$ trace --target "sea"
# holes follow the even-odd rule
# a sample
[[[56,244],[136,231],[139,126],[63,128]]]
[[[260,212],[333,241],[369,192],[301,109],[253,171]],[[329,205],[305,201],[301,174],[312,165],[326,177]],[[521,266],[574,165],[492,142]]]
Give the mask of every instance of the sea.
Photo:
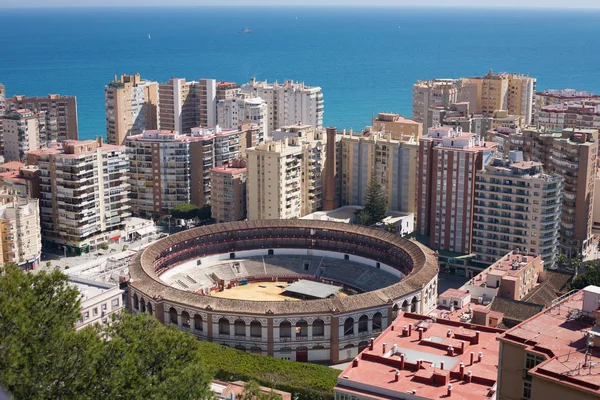
[[[163,82],[172,77],[191,79],[208,78],[245,83],[252,77],[270,81],[291,79],[322,87],[325,101],[324,125],[357,130],[369,125],[373,114],[382,111],[411,116],[412,86],[415,80],[482,75],[490,70],[523,73],[537,78],[537,89],[572,88],[600,93],[600,11],[577,10],[408,8],[209,7],[211,8],[112,8],[0,9],[0,82],[6,86],[7,94],[43,95],[54,93],[77,96],[80,139],[105,135],[104,87],[115,75],[139,73],[146,79]],[[252,33],[241,33],[247,27]]]

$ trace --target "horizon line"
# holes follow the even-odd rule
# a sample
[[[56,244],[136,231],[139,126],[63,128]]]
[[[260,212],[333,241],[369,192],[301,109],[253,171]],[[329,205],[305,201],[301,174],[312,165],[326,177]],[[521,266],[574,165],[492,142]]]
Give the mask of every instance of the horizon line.
[[[367,8],[390,9],[442,9],[446,10],[453,9],[487,10],[491,9],[496,10],[549,10],[572,11],[600,11],[600,4],[597,6],[576,6],[572,7],[552,6],[543,5],[537,6],[528,5],[522,6],[510,5],[512,6],[494,5],[478,5],[474,6],[462,5],[422,5],[402,4],[398,5],[390,4],[375,4],[371,5],[355,4],[309,4],[311,5],[289,3],[276,5],[272,4],[240,5],[208,4],[198,5],[177,3],[175,4],[149,4],[142,7],[134,4],[123,4],[119,5],[115,4],[103,6],[101,5],[86,5],[76,4],[70,5],[60,4],[52,6],[44,5],[0,5],[0,9],[5,10],[9,10],[42,9],[46,10],[65,9],[115,9],[136,8],[140,10],[152,8],[229,8],[233,6],[237,8],[310,8],[318,9],[320,8],[357,9]]]

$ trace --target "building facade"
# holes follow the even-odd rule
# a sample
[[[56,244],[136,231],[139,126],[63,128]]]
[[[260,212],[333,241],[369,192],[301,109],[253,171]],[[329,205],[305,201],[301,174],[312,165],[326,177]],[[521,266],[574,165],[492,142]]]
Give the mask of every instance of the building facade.
[[[246,182],[247,176],[246,161],[241,159],[235,159],[228,164],[218,167],[213,168],[210,175],[211,187],[211,216],[217,223],[244,220],[246,217]]]
[[[406,140],[403,138],[413,137],[418,141],[423,133],[423,127],[422,123],[405,118],[393,113],[379,113],[376,118],[373,119],[372,124],[374,131],[383,131],[391,133],[391,138],[395,140]]]
[[[21,109],[27,109],[35,112],[44,114],[46,130],[46,140],[49,142],[53,141],[74,140],[78,140],[78,129],[77,102],[75,96],[63,96],[56,94],[51,94],[45,97],[27,97],[18,95],[6,100],[6,109],[9,111],[15,111]]]
[[[269,133],[283,126],[288,126],[298,124],[310,125],[314,128],[323,128],[323,96],[321,87],[315,87],[307,86],[303,83],[298,83],[291,80],[287,80],[282,84],[275,82],[271,84],[264,82],[257,82],[253,77],[249,83],[242,85],[241,92],[248,94],[252,97],[259,97],[267,103],[268,107],[268,113],[267,130]]]
[[[268,128],[268,106],[266,102],[259,97],[250,98],[242,95],[238,95],[217,101],[217,124],[225,129],[237,129],[243,124],[248,122],[256,125],[260,128],[258,133],[257,144],[262,144],[267,138],[269,133]]]
[[[207,127],[213,127],[217,124],[216,119],[216,81],[212,79],[201,79],[197,81],[186,82],[186,80],[181,78],[172,78],[167,82],[159,85],[160,123],[160,130],[166,130],[175,131],[186,134],[191,132],[191,128],[200,126]]]
[[[456,129],[449,127],[435,127],[429,129],[427,137],[421,139],[419,143],[419,164],[417,188],[417,232],[430,238],[429,244],[431,248],[466,254],[471,254],[472,232],[474,212],[474,198],[476,183],[476,172],[484,168],[494,156],[496,144],[482,141],[476,134],[462,132],[460,128]]]
[[[590,92],[571,89],[564,89],[560,90],[550,89],[545,91],[535,93],[535,114],[537,114],[542,108],[553,105],[574,102],[579,102],[585,100],[600,100],[600,96]]]
[[[526,254],[541,255],[546,268],[554,268],[558,251],[563,182],[562,176],[544,173],[541,162],[524,161],[522,152],[512,151],[507,159],[496,158],[482,170],[476,172],[472,251],[475,255],[473,262],[483,265],[490,265],[510,251],[518,249]]]
[[[5,161],[19,161],[23,160],[26,152],[36,150],[47,145],[46,136],[45,117],[44,113],[38,113],[25,109],[18,109],[4,116],[3,125],[4,153]]]
[[[322,207],[322,188],[324,184],[323,170],[325,165],[326,147],[333,144],[328,143],[325,131],[321,129],[315,129],[309,126],[283,127],[274,133],[274,137],[280,139],[248,149],[247,206],[249,220],[268,219],[280,219],[299,218],[318,210]]]
[[[559,104],[555,104],[543,107],[536,112],[535,124],[540,127],[543,127],[550,130],[561,130],[566,128],[585,129],[600,129],[600,98],[593,100],[588,100]]]
[[[418,81],[413,87],[412,120],[422,123],[424,131],[432,126],[430,109],[440,107],[445,108],[458,101],[458,96],[460,85],[459,79],[435,79],[433,80]]]
[[[396,211],[410,213],[416,212],[417,160],[419,146],[416,136],[402,136],[398,139],[394,139],[392,133],[387,131],[389,125],[385,123],[385,131],[373,131],[369,129],[365,132],[356,134],[350,132],[341,136],[341,141],[342,206],[349,205],[364,205],[368,184],[372,177],[376,177],[385,194],[389,211]]]
[[[139,74],[133,75],[121,75],[118,81],[116,76],[112,82],[105,86],[105,99],[107,140],[109,144],[123,145],[127,136],[140,134],[147,129],[158,129],[159,125],[159,83],[142,80]]]
[[[525,400],[540,400],[557,398],[591,400],[600,397],[600,377],[594,370],[600,359],[597,348],[600,343],[598,332],[600,287],[589,286],[579,291],[569,293],[556,301],[544,311],[508,330],[499,337],[500,349],[498,364],[498,378],[497,399],[502,400],[511,400],[517,398]]]
[[[21,268],[27,271],[36,269],[39,265],[41,256],[42,247],[41,242],[40,219],[38,200],[19,197],[8,190],[4,188],[0,192],[0,227],[1,241],[0,254],[3,264],[12,263],[16,264]]]
[[[124,291],[117,285],[84,279],[79,277],[69,276],[69,284],[80,292],[81,312],[80,318],[76,322],[75,330],[81,330],[88,326],[97,325],[106,325],[111,323],[113,319],[117,319],[125,307],[123,301],[123,295]]]
[[[4,187],[11,192],[22,198],[34,198],[39,199],[40,195],[40,171],[38,166],[34,165],[25,165],[24,163],[15,161],[0,165],[0,187]]]
[[[128,159],[122,147],[104,144],[101,139],[97,141],[65,141],[60,145],[27,153],[28,164],[37,165],[40,170],[40,208],[42,231],[42,239],[45,245],[65,250],[77,254],[88,251],[110,241],[120,241],[120,233],[124,223],[124,219],[130,215],[129,198],[129,185],[127,181]]]

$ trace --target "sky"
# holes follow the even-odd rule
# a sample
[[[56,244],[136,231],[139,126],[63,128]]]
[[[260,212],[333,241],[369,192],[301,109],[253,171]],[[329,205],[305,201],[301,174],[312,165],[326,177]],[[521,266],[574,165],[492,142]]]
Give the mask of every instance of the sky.
[[[593,8],[600,9],[600,0],[495,0],[17,0],[0,0],[0,8],[51,7],[113,7],[148,6],[356,6],[380,7],[399,6],[446,7],[475,7],[536,8]]]

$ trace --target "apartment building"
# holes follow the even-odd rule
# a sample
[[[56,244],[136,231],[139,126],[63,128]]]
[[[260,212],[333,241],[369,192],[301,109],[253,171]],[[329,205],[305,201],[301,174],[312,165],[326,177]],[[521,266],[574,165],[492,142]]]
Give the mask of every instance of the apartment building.
[[[586,100],[545,106],[538,110],[535,117],[535,125],[551,130],[561,130],[566,128],[585,129],[600,129],[600,98],[593,100]]]
[[[529,127],[520,132],[512,133],[508,135],[509,150],[515,150],[522,151],[525,160],[537,161],[543,164],[546,172],[560,175],[564,180],[561,220],[559,251],[569,256],[584,255],[591,249],[592,242],[594,188],[596,172],[598,147],[598,130],[592,129],[565,129],[559,132],[539,128]]]
[[[535,93],[535,115],[543,108],[548,106],[573,102],[580,102],[586,100],[600,100],[600,96],[590,92],[571,89],[564,89],[560,90],[551,89],[544,91]]]
[[[422,80],[413,85],[412,120],[422,123],[424,131],[433,125],[431,121],[430,109],[438,107],[445,108],[458,101],[458,97],[460,85],[460,81],[456,79],[436,79],[432,80]]]
[[[254,125],[243,125],[241,130],[225,130],[217,126],[213,128],[193,127],[190,134],[182,135],[175,131],[146,130],[143,134],[131,136],[126,139],[126,146],[129,159],[129,182],[131,186],[131,202],[133,213],[140,215],[159,215],[167,212],[176,205],[184,203],[192,203],[202,207],[210,203],[211,193],[210,172],[212,168],[226,164],[232,160],[245,156],[247,147],[256,145],[258,127]]]
[[[419,140],[417,195],[417,228],[419,235],[429,236],[429,246],[434,249],[444,250],[467,254],[471,254],[472,232],[474,212],[474,198],[476,183],[476,172],[481,170],[494,158],[497,143],[485,142],[475,134],[462,132],[461,128],[435,127],[428,130],[428,136]]]
[[[534,110],[535,99],[534,95],[536,86],[536,79],[520,74],[510,74],[504,73],[494,74],[491,69],[488,73],[481,77],[461,78],[460,101],[469,101],[471,110],[477,114],[490,115],[495,111],[500,110],[505,110],[511,115],[520,115],[524,117],[526,124],[531,124]]]
[[[323,128],[323,96],[321,87],[315,87],[307,86],[303,83],[286,80],[282,85],[277,82],[270,84],[267,81],[259,82],[252,78],[249,83],[242,85],[241,92],[249,95],[252,97],[259,97],[267,103],[268,109],[267,131],[272,132],[278,128],[298,124],[303,124],[312,126],[314,128]]]
[[[217,223],[244,220],[246,217],[246,183],[247,175],[246,160],[240,159],[234,159],[228,164],[213,168],[210,175],[211,187],[211,216]]]
[[[568,399],[588,400],[600,398],[600,377],[595,369],[600,361],[599,344],[600,314],[598,307],[600,296],[600,288],[592,285],[576,292],[571,292],[553,302],[551,306],[500,335],[498,339],[500,343],[498,365],[497,399],[502,400],[522,399],[527,400]]]
[[[282,139],[263,144],[247,150],[248,157],[247,172],[247,211],[249,220],[268,219],[282,219],[299,218],[318,210],[322,207],[322,188],[325,183],[325,177],[323,173],[328,146],[336,145],[327,141],[328,137],[323,129],[315,129],[309,126],[292,127],[282,127],[279,133],[274,131],[274,136]]]
[[[212,79],[201,79],[197,81],[186,82],[186,80],[181,78],[172,78],[166,83],[159,84],[159,99],[160,129],[175,131],[186,134],[191,132],[191,128],[199,126],[212,127],[216,125],[216,81]]]
[[[159,125],[159,83],[142,80],[139,73],[134,75],[121,75],[119,79],[115,76],[114,80],[105,87],[105,99],[107,140],[109,144],[123,145],[127,136],[140,134],[147,129],[158,129]]]
[[[27,109],[37,113],[43,113],[45,118],[46,134],[46,139],[48,142],[53,141],[74,140],[78,140],[78,129],[77,102],[75,96],[62,96],[58,94],[49,94],[48,96],[32,97],[28,97],[21,95],[16,95],[6,100],[6,107],[7,111],[14,111],[22,109]]]
[[[218,81],[216,84],[217,95],[216,100],[219,101],[228,99],[236,95],[241,92],[240,86],[235,82],[222,81]]]
[[[258,125],[260,129],[258,135],[257,144],[262,144],[267,138],[269,133],[268,128],[268,106],[266,102],[259,97],[252,98],[246,95],[240,94],[218,101],[217,106],[217,124],[225,129],[237,129],[243,124],[248,122]]]
[[[120,233],[124,223],[124,219],[130,215],[130,208],[128,204],[129,186],[127,180],[128,160],[123,148],[118,146],[104,144],[101,138],[97,140],[77,141],[67,140],[61,144],[27,153],[27,164],[39,166],[40,172],[40,203],[42,238],[45,246],[61,249],[77,254],[88,251],[110,241],[120,241]]]
[[[11,112],[4,116],[3,125],[4,147],[4,157],[5,161],[18,161],[23,160],[26,152],[36,150],[47,145],[46,137],[45,116],[43,112],[38,113],[25,109],[20,109]]]
[[[369,127],[362,133],[344,132],[340,139],[341,149],[341,182],[342,186],[341,197],[342,206],[349,205],[360,205],[364,206],[368,183],[373,176],[378,180],[385,194],[389,211],[416,213],[417,161],[419,145],[416,135],[396,136],[387,130],[389,125],[385,124],[384,131],[374,130]]]
[[[541,162],[523,161],[523,152],[511,151],[508,158],[496,158],[482,170],[476,172],[472,252],[476,255],[472,262],[484,266],[492,264],[509,252],[518,249],[524,254],[541,255],[546,268],[554,268],[558,250],[563,184],[564,178],[558,175],[544,173]]]
[[[499,345],[497,339],[504,331],[500,329],[483,327],[477,327],[469,323],[456,322],[403,311],[381,335],[364,343],[362,352],[340,373],[334,390],[335,400],[432,399],[495,399]]]
[[[22,162],[14,161],[3,164],[0,164],[0,188],[4,187],[4,188],[22,198],[40,198],[40,171],[38,166],[34,165],[26,165]]]
[[[0,151],[3,155],[4,142],[3,135],[3,118],[5,114],[6,106],[6,90],[5,86],[1,83],[0,84]]]
[[[402,138],[412,137],[418,141],[422,135],[423,131],[423,124],[403,117],[393,113],[382,113],[377,114],[377,117],[373,118],[372,124],[374,131],[383,131],[391,133],[391,138],[395,140],[405,140]]]
[[[10,190],[6,188],[0,188],[0,233],[1,237],[0,246],[0,259],[4,264],[11,263],[17,264],[21,268],[27,271],[36,269],[39,266],[42,246],[41,241],[39,208],[37,199],[29,199],[19,197]]]
[[[75,330],[80,330],[88,326],[97,325],[106,325],[111,323],[115,317],[117,320],[124,308],[123,296],[124,290],[120,289],[118,285],[84,279],[79,277],[69,276],[69,285],[77,289],[80,294],[81,310],[81,314],[76,323]]]

